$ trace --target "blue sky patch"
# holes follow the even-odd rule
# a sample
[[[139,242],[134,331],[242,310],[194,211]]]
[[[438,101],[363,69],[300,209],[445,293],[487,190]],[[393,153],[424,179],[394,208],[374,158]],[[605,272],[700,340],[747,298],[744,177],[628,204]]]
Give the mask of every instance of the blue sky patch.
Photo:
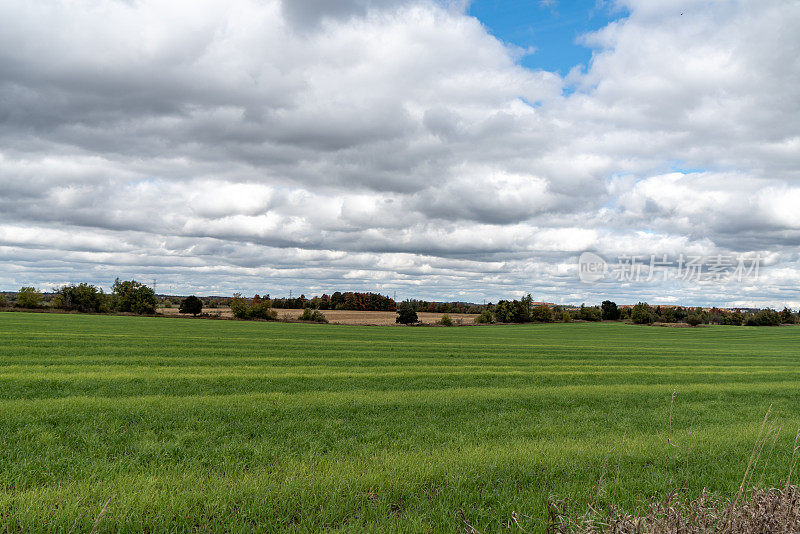
[[[612,21],[624,17],[627,13],[601,0],[572,0],[568,1],[540,0],[473,0],[468,13],[481,21],[490,33],[501,40],[525,49],[532,47],[536,50],[519,60],[521,65],[528,68],[556,71],[564,75],[574,66],[580,64],[587,66],[591,58],[591,49],[577,43],[579,35],[602,28]]]

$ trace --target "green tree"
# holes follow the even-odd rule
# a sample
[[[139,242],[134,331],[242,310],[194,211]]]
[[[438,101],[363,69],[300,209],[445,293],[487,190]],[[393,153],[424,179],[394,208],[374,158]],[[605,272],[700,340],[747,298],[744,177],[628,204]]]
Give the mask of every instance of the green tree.
[[[787,307],[783,307],[785,308],[780,312],[781,322],[784,324],[793,324],[796,322],[795,317],[791,310]]]
[[[553,321],[553,310],[549,306],[545,304],[545,305],[536,306],[531,309],[530,314],[530,319],[535,322],[541,322],[548,323]]]
[[[512,301],[502,300],[498,302],[494,309],[494,315],[497,321],[503,323],[524,323],[530,321],[530,300],[526,297],[520,301],[514,300]]]
[[[249,305],[246,299],[244,299],[240,293],[234,293],[232,298],[229,304],[229,306],[234,317],[238,319],[248,319]]]
[[[397,311],[396,323],[401,324],[413,324],[419,322],[416,310],[414,306],[410,301],[407,300],[400,303],[397,307],[396,313]]]
[[[445,315],[444,313],[439,321],[441,325],[450,327],[454,324],[450,315],[445,313]]]
[[[134,280],[128,281],[120,281],[118,277],[113,285],[112,294],[115,309],[121,312],[126,312],[138,314],[155,314],[158,302],[153,289]]]
[[[0,308],[9,306],[8,305],[8,302],[4,294],[0,293]]]
[[[196,316],[202,312],[203,305],[201,300],[193,295],[186,298],[181,301],[179,309],[179,313],[186,314],[191,314],[194,316]]]
[[[635,305],[631,311],[631,319],[634,324],[649,324],[653,323],[653,315],[650,306],[646,303],[640,302]]]
[[[271,300],[261,299],[257,301],[249,301],[242,297],[240,293],[234,293],[233,297],[230,302],[230,308],[235,318],[242,319],[256,319],[273,321],[277,319],[277,312],[271,308]]]
[[[621,316],[621,313],[615,302],[606,300],[601,303],[601,314],[603,320],[610,320],[612,321],[619,320]]]
[[[54,302],[55,306],[61,309],[76,311],[83,313],[98,313],[106,310],[106,296],[100,288],[86,283],[81,283],[77,285],[72,284],[61,287],[57,293]]]
[[[703,322],[702,317],[696,313],[692,313],[686,318],[686,322],[691,326],[693,327],[697,326]]]
[[[746,326],[779,326],[781,323],[781,318],[779,313],[771,309],[767,308],[759,311],[747,318],[745,322]]]
[[[494,322],[493,312],[487,309],[483,309],[480,313],[473,321],[477,324],[490,324]]]
[[[41,293],[33,287],[22,286],[17,295],[17,307],[26,308],[40,308],[42,304],[42,299],[43,297]]]
[[[248,312],[248,319],[257,319],[271,321],[277,320],[277,312],[271,308],[270,301],[262,299],[259,303],[251,303]]]
[[[596,307],[588,307],[582,304],[577,314],[577,318],[581,320],[588,321],[600,321],[602,318],[602,314],[601,310]]]

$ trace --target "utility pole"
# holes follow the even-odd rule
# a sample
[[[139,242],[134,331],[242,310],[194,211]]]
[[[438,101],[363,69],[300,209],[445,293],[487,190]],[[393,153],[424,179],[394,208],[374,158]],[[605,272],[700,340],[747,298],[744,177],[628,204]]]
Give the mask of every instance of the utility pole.
[[[152,284],[152,286],[154,294],[156,293],[156,288],[157,280],[155,279],[153,279]]]

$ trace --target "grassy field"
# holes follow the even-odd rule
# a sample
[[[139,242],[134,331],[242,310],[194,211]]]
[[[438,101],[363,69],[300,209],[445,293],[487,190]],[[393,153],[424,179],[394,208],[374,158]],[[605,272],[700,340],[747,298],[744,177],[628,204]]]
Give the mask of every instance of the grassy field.
[[[759,466],[753,482],[776,484],[787,473],[800,414],[800,328],[662,328],[599,323],[453,328],[397,328],[15,313],[0,313],[0,530],[89,532],[105,502],[112,498],[99,524],[99,532],[270,531],[459,531],[466,521],[484,533],[507,529],[514,511],[527,531],[543,531],[547,497],[557,495],[586,502],[601,477],[604,483],[596,500],[632,505],[670,487],[708,488],[725,496],[738,488],[763,417],[770,404],[777,425],[783,425],[770,459]],[[670,397],[674,388],[673,447],[667,455]],[[687,448],[693,420],[691,452]]]

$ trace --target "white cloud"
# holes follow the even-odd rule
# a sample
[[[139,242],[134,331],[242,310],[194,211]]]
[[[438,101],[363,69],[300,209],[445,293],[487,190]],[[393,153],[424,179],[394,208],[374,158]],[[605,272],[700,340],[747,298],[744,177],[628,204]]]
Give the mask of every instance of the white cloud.
[[[0,31],[0,287],[84,280],[107,283],[117,275],[161,279],[176,291],[279,293],[313,287],[395,290],[402,296],[496,298],[527,287],[547,300],[599,300],[604,294],[622,299],[691,300],[775,299],[800,304],[791,273],[797,268],[800,137],[800,3],[774,0],[733,2],[618,0],[630,15],[584,38],[596,51],[589,69],[566,76],[526,70],[516,63],[520,53],[495,39],[457,1],[343,0],[325,3],[242,0],[190,2],[0,2],[0,19],[12,21]],[[769,255],[771,264],[761,283],[748,288],[582,286],[568,267],[585,248],[613,257],[621,254],[749,252]]]

